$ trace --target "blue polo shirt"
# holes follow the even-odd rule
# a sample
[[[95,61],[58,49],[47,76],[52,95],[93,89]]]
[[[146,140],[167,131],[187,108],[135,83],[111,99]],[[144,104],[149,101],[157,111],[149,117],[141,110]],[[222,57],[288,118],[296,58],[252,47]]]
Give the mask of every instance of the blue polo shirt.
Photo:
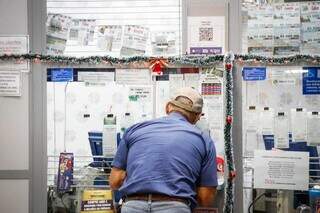
[[[113,166],[127,171],[127,176],[123,184],[119,190],[124,195],[128,195],[138,193],[160,193],[172,196],[181,197],[190,200],[192,209],[196,206],[196,187],[201,186],[217,186],[217,179],[216,154],[214,144],[210,137],[188,122],[185,117],[178,113],[172,113],[168,116],[136,124],[127,129],[120,143],[112,165]]]

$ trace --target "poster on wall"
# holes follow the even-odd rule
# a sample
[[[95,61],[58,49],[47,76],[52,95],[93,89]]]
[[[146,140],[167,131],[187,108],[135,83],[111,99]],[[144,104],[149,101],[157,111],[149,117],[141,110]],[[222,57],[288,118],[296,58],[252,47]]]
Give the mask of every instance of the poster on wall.
[[[65,50],[66,44],[68,38],[69,32],[72,22],[72,21],[71,17],[66,16],[59,14],[48,14],[47,17],[46,25],[47,45],[46,49],[48,54],[54,55],[63,54],[64,50]]]
[[[86,46],[90,43],[88,42],[92,42],[94,37],[94,30],[96,25],[96,21],[92,19],[72,19],[71,25],[70,27],[69,40],[73,41],[71,40],[77,41],[78,45],[85,46]]]
[[[29,36],[25,35],[18,35],[10,36],[2,35],[4,36],[0,36],[0,55],[9,54],[7,55],[14,54],[27,54],[29,51]],[[9,62],[5,61],[1,61],[0,64],[0,70],[15,70],[28,71],[29,69],[29,62],[27,61],[21,61],[15,60],[17,61],[11,61]]]
[[[188,17],[188,50],[189,54],[224,54],[225,48],[225,16],[210,16],[208,17]]]
[[[101,50],[109,52],[119,51],[121,47],[122,37],[123,32],[123,27],[120,25],[101,25],[103,26],[98,26],[97,35],[97,47],[100,51]]]
[[[275,151],[255,150],[254,155],[253,165],[254,171],[254,188],[273,189],[296,190],[308,190],[309,182],[309,152]]]
[[[253,54],[267,56],[272,56],[273,52],[273,9],[271,5],[260,5],[258,6],[252,6],[248,8],[248,36],[247,34],[248,42],[248,53]]]
[[[21,86],[22,88],[21,81],[21,72],[19,71],[0,71],[0,96],[21,96]]]
[[[147,42],[149,38],[149,28],[137,25],[125,25],[124,28],[123,38],[122,45],[120,52],[121,57],[122,56],[129,56],[140,55],[144,55],[146,51]]]
[[[176,32],[172,31],[168,31],[164,32],[162,31],[160,32],[152,32],[151,35],[152,55],[156,55],[160,56],[167,55],[165,56],[172,55],[176,55],[178,54],[177,49],[178,51],[176,37]]]
[[[273,20],[274,52],[274,56],[285,56],[299,54],[300,52],[300,8],[299,3],[285,3],[281,4],[275,4],[273,10],[274,8]]]
[[[302,40],[301,53],[304,54],[318,54],[320,49],[320,2],[306,2],[308,3],[303,3],[300,5],[301,11],[301,42]]]

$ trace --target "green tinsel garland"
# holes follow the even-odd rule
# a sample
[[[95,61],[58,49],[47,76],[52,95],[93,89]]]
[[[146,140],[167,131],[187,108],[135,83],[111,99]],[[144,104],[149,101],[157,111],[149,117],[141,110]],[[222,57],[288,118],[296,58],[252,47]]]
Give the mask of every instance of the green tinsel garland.
[[[31,54],[11,55],[0,55],[0,61],[15,60],[34,60],[35,62],[50,63],[55,63],[71,65],[86,64],[99,64],[108,63],[111,65],[126,65],[131,63],[142,62],[148,62],[158,58],[154,57],[139,56],[124,58],[118,58],[107,56],[100,56],[78,57],[60,56],[46,55],[30,53]],[[241,62],[253,62],[267,64],[277,65],[296,64],[302,62],[304,62],[316,64],[320,64],[320,56],[302,55],[298,55],[286,57],[267,57],[252,55],[235,55],[234,60]],[[175,57],[170,57],[166,58],[170,64],[175,65],[182,65],[203,67],[207,67],[223,61],[224,57],[223,55],[203,56],[199,56],[185,55],[187,56]]]
[[[232,54],[228,54],[225,58],[225,62],[226,84],[226,91],[225,100],[226,98],[225,115],[226,117],[224,131],[224,136],[225,144],[224,142],[225,153],[228,171],[228,175],[227,182],[225,186],[225,201],[223,213],[229,213],[233,212],[234,206],[234,179],[235,175],[234,160],[233,152],[232,135],[233,110],[233,93],[232,95],[233,87],[232,71],[233,65],[233,61],[234,59]]]

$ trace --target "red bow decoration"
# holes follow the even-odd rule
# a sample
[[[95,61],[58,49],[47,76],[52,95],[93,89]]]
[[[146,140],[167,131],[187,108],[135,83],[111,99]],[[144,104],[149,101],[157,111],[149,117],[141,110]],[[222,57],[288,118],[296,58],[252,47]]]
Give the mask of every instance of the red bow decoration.
[[[162,69],[168,67],[168,64],[166,59],[158,58],[154,59],[153,58],[150,62],[150,68],[154,74],[158,75],[162,75],[163,74]]]
[[[229,115],[228,115],[226,119],[226,122],[229,124],[231,124],[233,120],[233,117]]]
[[[230,171],[229,173],[229,177],[228,178],[232,180],[233,179],[236,177],[236,171],[232,170],[234,171]]]
[[[228,72],[229,71],[230,71],[232,67],[232,64],[231,63],[227,63],[225,66]]]

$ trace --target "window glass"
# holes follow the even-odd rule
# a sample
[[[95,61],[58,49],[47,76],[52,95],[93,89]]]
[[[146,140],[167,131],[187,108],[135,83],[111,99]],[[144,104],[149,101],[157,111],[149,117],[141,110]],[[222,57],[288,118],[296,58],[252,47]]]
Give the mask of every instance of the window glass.
[[[56,55],[59,54],[75,56],[104,55],[109,55],[114,57],[143,55],[150,56],[166,56],[179,55],[181,51],[181,0],[47,0],[47,53]]]

